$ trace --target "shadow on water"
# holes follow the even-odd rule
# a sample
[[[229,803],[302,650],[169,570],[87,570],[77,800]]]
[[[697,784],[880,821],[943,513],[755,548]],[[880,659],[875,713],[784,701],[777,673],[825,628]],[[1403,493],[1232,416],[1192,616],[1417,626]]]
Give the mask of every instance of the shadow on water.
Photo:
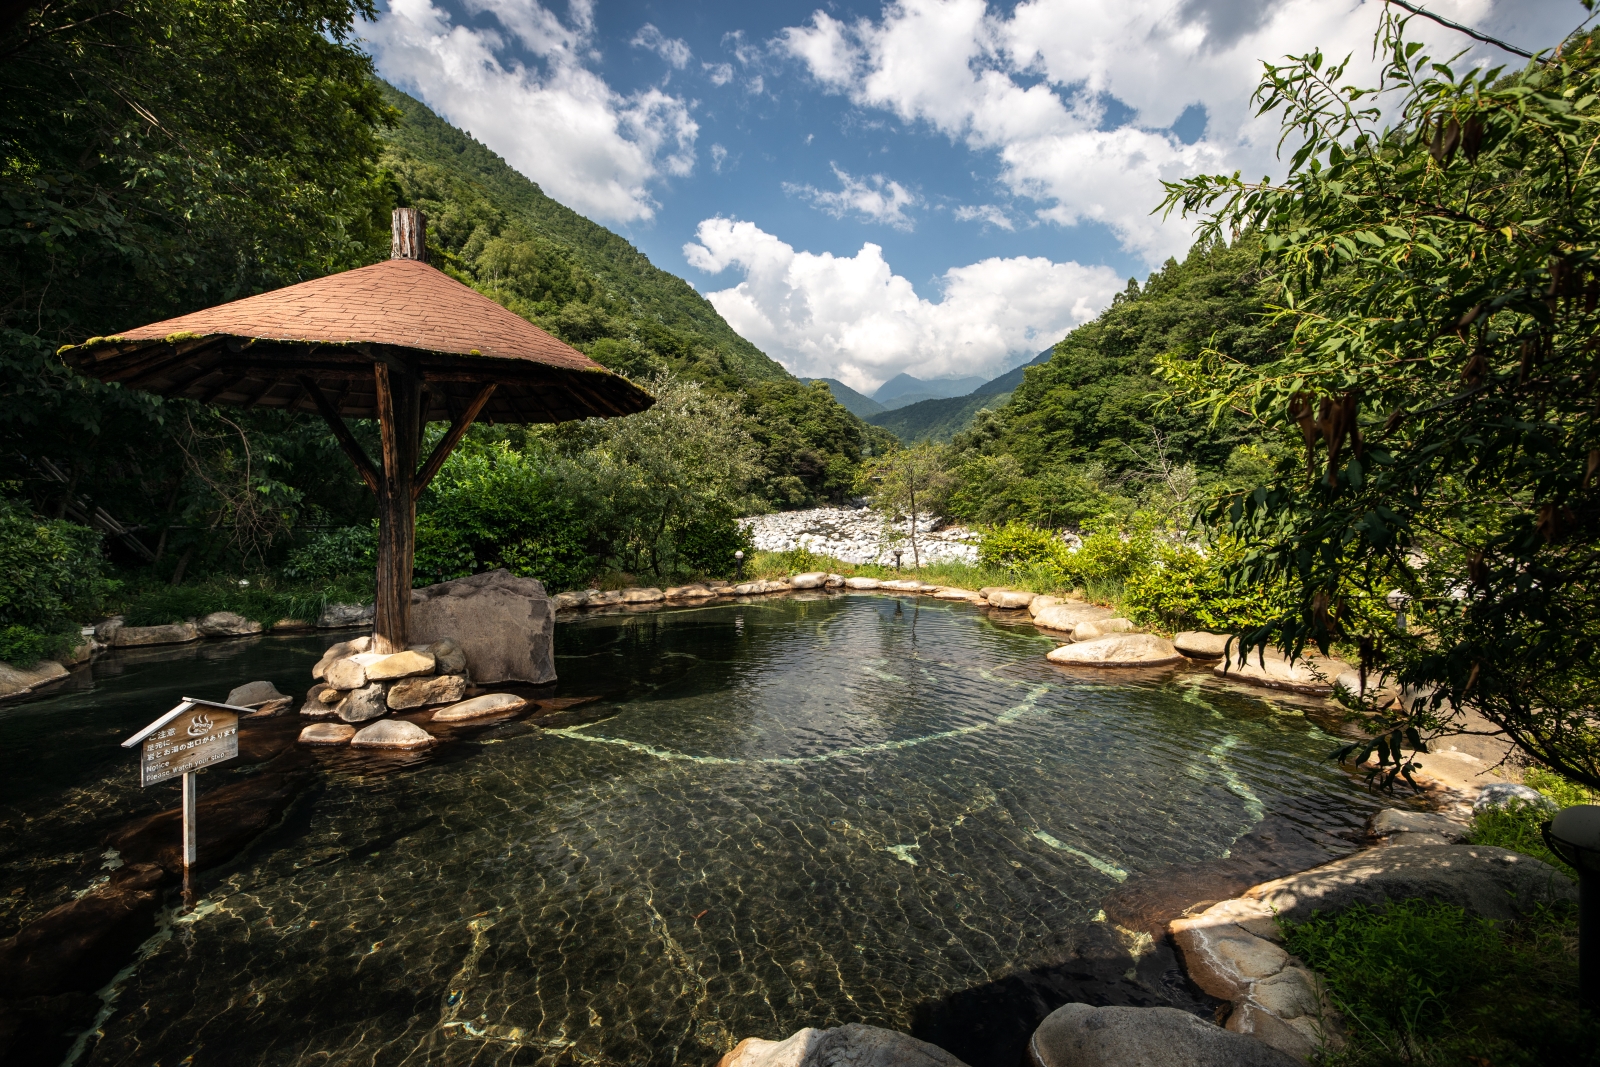
[[[243,850],[200,874],[200,902],[111,989],[109,1010],[80,1062],[267,1063],[361,1059],[409,1063],[711,1063],[738,1039],[857,1021],[911,1031],[980,1067],[1014,1067],[1035,1024],[1060,1003],[1169,1004],[1206,1016],[1215,1004],[1185,981],[1170,946],[1149,935],[1182,909],[1339,852],[1373,805],[1361,788],[1322,760],[1333,740],[1300,707],[1220,687],[1200,672],[1069,676],[1042,661],[1051,640],[965,605],[868,596],[821,596],[563,619],[557,629],[559,684],[536,691],[526,713],[435,730],[443,743],[425,752],[392,756],[295,746],[299,715],[245,726],[239,765],[205,772],[201,796],[261,810]],[[121,739],[184,695],[209,696],[261,677],[298,696],[330,636],[269,638],[97,663],[87,685],[0,711],[0,766],[8,803],[0,814],[1,934],[102,878],[109,840],[140,819],[159,845],[176,790],[140,790]]]

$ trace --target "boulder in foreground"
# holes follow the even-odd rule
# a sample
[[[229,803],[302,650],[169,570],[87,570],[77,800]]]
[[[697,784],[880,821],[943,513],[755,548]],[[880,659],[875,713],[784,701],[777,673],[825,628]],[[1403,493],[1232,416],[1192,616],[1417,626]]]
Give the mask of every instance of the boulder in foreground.
[[[1154,635],[1144,634],[1123,634],[1102,637],[1059,647],[1047,655],[1047,659],[1054,663],[1069,666],[1118,667],[1157,667],[1180,663],[1184,658],[1169,641]]]
[[[464,653],[475,684],[490,684],[512,681],[543,685],[556,679],[553,657],[554,605],[538,580],[513,576],[504,568],[414,590],[412,594],[410,635],[413,642],[429,644],[452,639]]]
[[[717,1067],[965,1067],[964,1063],[942,1049],[899,1032],[861,1024],[853,1023],[825,1030],[807,1027],[782,1040],[745,1039],[719,1061]]]
[[[1075,1002],[1053,1011],[1036,1030],[1028,1046],[1028,1062],[1034,1067],[1299,1067],[1299,1060],[1246,1035],[1230,1032],[1188,1013],[1169,1007],[1094,1006]]]

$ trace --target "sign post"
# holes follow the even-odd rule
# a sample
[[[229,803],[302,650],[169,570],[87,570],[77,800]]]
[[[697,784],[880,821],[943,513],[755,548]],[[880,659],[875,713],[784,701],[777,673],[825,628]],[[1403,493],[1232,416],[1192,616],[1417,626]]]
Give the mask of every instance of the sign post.
[[[140,768],[142,788],[179,776],[182,778],[182,847],[186,896],[188,892],[190,869],[197,864],[197,770],[236,757],[238,753],[237,733],[239,713],[248,713],[251,709],[185,697],[179,705],[122,743],[124,749],[142,744]]]

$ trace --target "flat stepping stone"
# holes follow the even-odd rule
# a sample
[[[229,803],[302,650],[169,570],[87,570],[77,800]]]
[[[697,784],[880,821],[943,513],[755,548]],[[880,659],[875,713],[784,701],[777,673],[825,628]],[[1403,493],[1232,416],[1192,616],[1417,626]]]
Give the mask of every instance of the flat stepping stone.
[[[525,699],[509,693],[494,693],[477,697],[451,705],[434,713],[431,721],[444,723],[466,721],[517,710],[528,704]]]
[[[1060,647],[1048,654],[1047,659],[1051,662],[1066,666],[1121,667],[1157,667],[1180,663],[1184,658],[1171,643],[1162,638],[1147,634],[1123,634],[1103,637]]]
[[[356,734],[356,728],[344,723],[322,722],[306,726],[299,735],[299,743],[309,745],[341,745],[349,743]]]
[[[1232,636],[1202,631],[1179,632],[1173,639],[1174,646],[1185,655],[1200,658],[1221,658],[1225,653]]]
[[[883,583],[877,579],[866,577],[850,577],[844,581],[845,588],[856,590],[872,590],[879,589]]]
[[[350,742],[353,747],[394,749],[417,749],[436,743],[436,738],[415,724],[406,720],[386,719],[371,724],[355,733]]]

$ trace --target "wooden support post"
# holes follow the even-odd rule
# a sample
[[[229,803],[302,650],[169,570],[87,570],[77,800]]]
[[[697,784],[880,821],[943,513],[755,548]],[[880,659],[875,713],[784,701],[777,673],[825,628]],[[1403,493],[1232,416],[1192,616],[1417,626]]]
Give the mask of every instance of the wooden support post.
[[[422,387],[421,377],[392,369],[384,362],[374,363],[377,409],[382,439],[382,477],[379,484],[379,530],[373,646],[374,652],[387,653],[402,651],[407,647],[415,542],[415,506],[413,490],[420,448],[419,415]]]
[[[183,861],[186,871],[197,864],[197,777],[195,771],[188,771],[182,775],[182,815]]]
[[[417,476],[413,488],[413,499],[419,498],[456,445],[473,423],[496,389],[496,383],[490,383],[483,387],[466,409],[454,422],[444,438],[438,443],[424,466]]]
[[[297,379],[311,397],[338,442],[370,489],[376,494],[380,493],[380,477],[376,469],[352,434],[336,407],[321,390],[314,380],[308,376],[302,375]]]

